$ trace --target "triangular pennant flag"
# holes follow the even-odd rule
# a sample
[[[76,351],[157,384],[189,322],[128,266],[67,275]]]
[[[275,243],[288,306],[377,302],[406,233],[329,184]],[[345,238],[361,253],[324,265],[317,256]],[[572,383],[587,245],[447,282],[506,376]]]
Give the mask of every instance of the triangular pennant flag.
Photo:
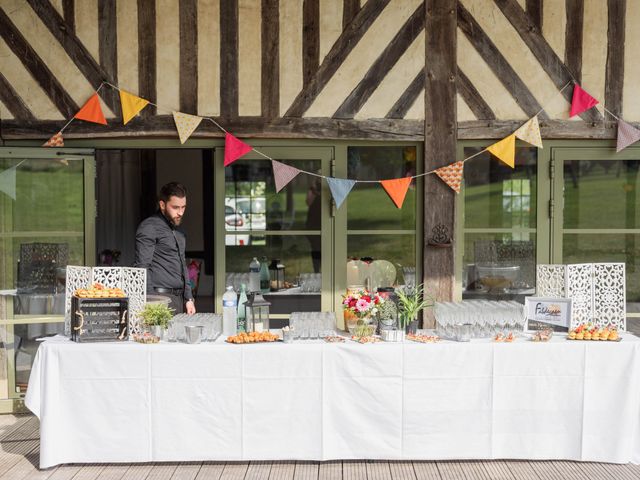
[[[225,136],[225,143],[224,166],[228,166],[239,158],[248,153],[252,150],[251,146],[241,141],[229,133],[227,132]]]
[[[149,104],[149,101],[132,94],[123,90],[119,90],[122,109],[123,124],[125,125],[133,118],[144,108]]]
[[[515,136],[516,135],[512,134],[507,137],[493,144],[486,149],[503,162],[513,168],[515,164]]]
[[[15,166],[1,172],[0,173],[0,191],[3,192],[14,200],[16,200],[16,166]]]
[[[50,138],[47,142],[42,145],[44,147],[62,147],[64,146],[64,142],[62,134],[62,132],[58,132]]]
[[[463,175],[464,161],[459,161],[449,165],[445,166],[438,169],[434,172],[438,177],[442,179],[445,183],[457,193],[460,193],[461,183],[462,183]]]
[[[570,117],[577,115],[593,107],[599,103],[598,101],[583,89],[577,84],[574,87],[573,93],[570,113]]]
[[[616,151],[619,152],[628,146],[634,143],[640,139],[640,130],[631,125],[623,120],[618,120],[617,139],[617,146]]]
[[[179,136],[181,144],[184,144],[196,129],[199,125],[202,120],[202,117],[192,115],[174,111],[173,114],[174,120]]]
[[[326,177],[327,181],[333,197],[337,207],[339,208],[350,192],[356,182],[355,180],[343,179],[330,177]]]
[[[107,122],[102,111],[99,98],[97,93],[94,93],[78,112],[75,114],[74,118],[98,124],[107,125]]]
[[[528,121],[515,131],[514,134],[517,138],[539,148],[543,148],[538,119],[536,115]]]
[[[397,208],[401,209],[408,189],[412,179],[411,177],[405,177],[396,179],[384,180],[380,181],[380,182],[387,193],[396,206]]]
[[[272,166],[274,175],[276,191],[278,193],[301,172],[296,168],[274,160],[272,160]]]

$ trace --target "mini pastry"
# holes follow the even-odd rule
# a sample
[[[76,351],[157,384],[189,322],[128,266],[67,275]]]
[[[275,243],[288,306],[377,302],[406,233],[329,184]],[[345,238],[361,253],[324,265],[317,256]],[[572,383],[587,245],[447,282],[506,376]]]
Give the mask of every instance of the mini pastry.
[[[608,340],[612,341],[616,341],[619,338],[617,330],[612,330],[609,335]]]
[[[584,340],[584,332],[581,331],[576,334],[576,340]]]
[[[583,339],[586,340],[590,340],[592,339],[592,335],[590,331],[586,331],[583,336]]]
[[[568,335],[568,338],[572,340],[575,340],[577,335],[575,331],[573,330],[571,330]]]

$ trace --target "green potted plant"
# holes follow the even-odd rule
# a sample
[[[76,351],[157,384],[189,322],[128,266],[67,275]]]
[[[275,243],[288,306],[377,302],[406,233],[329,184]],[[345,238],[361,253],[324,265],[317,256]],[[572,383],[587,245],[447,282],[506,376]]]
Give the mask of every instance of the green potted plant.
[[[147,303],[139,314],[143,322],[144,326],[149,327],[151,333],[161,339],[168,326],[169,321],[173,318],[173,310],[163,303]]]
[[[405,329],[407,333],[415,333],[417,329],[418,319],[418,315],[420,311],[426,308],[432,307],[434,303],[432,298],[424,293],[424,285],[420,284],[414,287],[406,287],[396,290],[398,298],[399,310],[399,327]]]

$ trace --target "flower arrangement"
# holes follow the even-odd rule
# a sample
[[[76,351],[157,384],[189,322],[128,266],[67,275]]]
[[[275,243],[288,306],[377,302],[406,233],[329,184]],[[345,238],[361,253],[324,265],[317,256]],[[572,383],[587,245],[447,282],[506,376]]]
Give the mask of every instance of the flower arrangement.
[[[380,307],[386,300],[377,293],[372,293],[362,289],[363,290],[352,291],[346,295],[343,295],[343,302],[342,302],[344,310],[349,312],[359,319],[367,318],[377,314]]]

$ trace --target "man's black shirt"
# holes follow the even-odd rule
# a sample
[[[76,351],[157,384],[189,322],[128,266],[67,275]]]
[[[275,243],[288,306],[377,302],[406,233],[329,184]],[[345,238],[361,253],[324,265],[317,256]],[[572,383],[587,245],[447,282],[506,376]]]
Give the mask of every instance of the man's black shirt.
[[[183,232],[176,229],[164,216],[160,211],[140,223],[136,233],[136,244],[135,267],[147,268],[147,291],[153,292],[154,287],[159,287],[177,289],[183,289],[185,302],[192,299],[191,287],[188,282],[188,274],[185,257],[186,238]]]

